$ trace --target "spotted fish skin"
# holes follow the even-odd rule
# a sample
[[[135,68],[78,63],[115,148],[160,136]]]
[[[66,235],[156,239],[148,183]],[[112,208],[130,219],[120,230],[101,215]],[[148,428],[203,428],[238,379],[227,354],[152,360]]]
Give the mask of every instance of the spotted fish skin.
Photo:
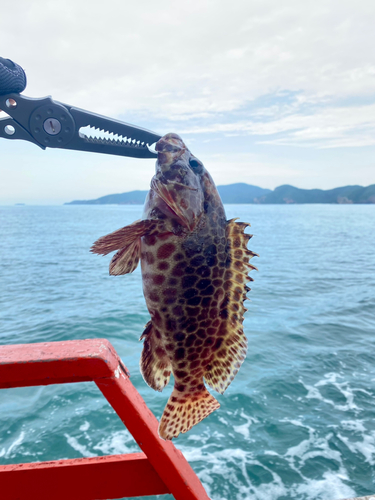
[[[155,175],[151,182],[151,189],[147,197],[142,220],[98,240],[91,251],[104,254],[115,249],[121,249],[112,260],[112,274],[122,274],[133,271],[140,257],[141,263],[144,295],[151,319],[141,337],[144,343],[140,366],[145,382],[159,392],[168,384],[171,372],[175,381],[174,388],[160,421],[159,434],[163,439],[171,439],[188,430],[220,406],[218,402],[207,390],[204,383],[222,394],[237,373],[246,355],[247,341],[243,331],[244,302],[248,288],[245,283],[252,280],[246,273],[255,267],[249,263],[254,254],[247,249],[248,235],[243,232],[249,224],[226,220],[224,208],[212,178],[200,161],[191,154],[177,134],[167,134],[157,144],[158,158]]]

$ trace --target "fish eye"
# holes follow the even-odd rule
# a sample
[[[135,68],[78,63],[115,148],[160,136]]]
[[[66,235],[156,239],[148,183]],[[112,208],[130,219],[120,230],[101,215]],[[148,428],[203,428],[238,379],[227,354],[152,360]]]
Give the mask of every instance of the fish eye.
[[[202,163],[196,159],[194,158],[190,158],[189,160],[189,164],[192,169],[195,170],[199,167],[203,166],[202,165]]]

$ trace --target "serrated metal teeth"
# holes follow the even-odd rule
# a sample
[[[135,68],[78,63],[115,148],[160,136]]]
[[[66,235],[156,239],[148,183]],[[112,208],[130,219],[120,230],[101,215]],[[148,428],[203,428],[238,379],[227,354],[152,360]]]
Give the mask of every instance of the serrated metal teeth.
[[[110,144],[116,146],[136,147],[140,147],[144,148],[147,146],[145,142],[125,136],[122,136],[112,132],[105,130],[89,126],[79,128],[79,136],[84,140],[91,143],[104,144]]]

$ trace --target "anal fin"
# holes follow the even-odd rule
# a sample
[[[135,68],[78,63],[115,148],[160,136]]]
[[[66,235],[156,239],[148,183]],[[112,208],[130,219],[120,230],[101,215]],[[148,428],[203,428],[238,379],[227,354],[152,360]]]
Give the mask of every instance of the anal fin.
[[[155,328],[151,320],[149,321],[140,339],[144,341],[140,364],[140,368],[143,378],[150,387],[158,391],[162,391],[169,381],[172,367],[171,368],[171,363],[161,341],[160,334]]]

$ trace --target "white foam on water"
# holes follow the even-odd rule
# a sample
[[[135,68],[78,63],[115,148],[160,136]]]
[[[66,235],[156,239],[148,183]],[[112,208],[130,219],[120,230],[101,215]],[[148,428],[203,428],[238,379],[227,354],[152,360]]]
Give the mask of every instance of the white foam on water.
[[[178,447],[182,452],[187,460],[191,463],[198,461],[203,461],[206,465],[205,469],[197,474],[204,486],[208,494],[212,500],[228,500],[229,497],[225,491],[218,493],[213,492],[213,486],[215,482],[214,476],[224,477],[227,484],[236,487],[237,494],[235,496],[231,495],[231,500],[276,500],[281,496],[287,494],[287,490],[283,483],[281,478],[273,471],[257,460],[253,458],[251,453],[239,448],[230,448],[212,451],[212,443],[198,448],[194,448],[184,445]],[[255,465],[269,472],[272,481],[257,486],[253,485],[247,471],[248,465]],[[242,481],[238,480],[238,470],[240,470]]]
[[[25,432],[23,431],[22,430],[18,438],[11,444],[7,450],[4,447],[0,452],[0,457],[9,458],[10,458],[12,453],[23,441],[25,437]]]
[[[126,429],[124,430],[118,431],[107,437],[103,439],[97,444],[92,448],[95,450],[99,450],[106,455],[131,453],[139,450],[139,448],[131,434]]]
[[[85,421],[79,428],[79,430],[83,431],[87,431],[90,427],[90,426],[89,422]]]
[[[82,454],[82,456],[87,457],[94,457],[98,455],[89,451],[85,445],[80,444],[76,438],[65,433],[64,435],[66,438],[69,445],[75,450]]]
[[[339,471],[338,473],[329,472],[325,472],[322,479],[310,479],[306,478],[303,482],[291,488],[291,496],[300,500],[304,499],[325,500],[336,500],[338,499],[354,497],[356,494],[354,490],[342,481],[347,479],[346,475]]]
[[[246,420],[248,421],[244,424],[237,426],[233,426],[234,431],[244,436],[245,440],[250,441],[255,441],[250,439],[250,426],[254,423],[259,422],[256,418],[246,415],[242,409],[240,416]]]
[[[375,431],[366,432],[367,430],[361,421],[345,421],[342,422],[344,430],[350,431],[354,434],[360,434],[362,441],[354,441],[349,438],[338,433],[338,437],[348,448],[351,452],[355,454],[359,453],[363,455],[365,459],[365,461],[371,465],[375,465]]]
[[[360,410],[354,401],[354,392],[359,391],[350,387],[348,382],[338,382],[337,378],[343,378],[343,376],[339,374],[330,372],[330,373],[324,375],[324,378],[312,386],[304,383],[301,377],[299,381],[305,388],[308,392],[306,396],[307,399],[317,399],[332,406],[337,410],[341,411]],[[319,387],[323,387],[330,384],[333,385],[344,397],[346,400],[346,404],[340,405],[329,399],[324,397],[319,390]]]

